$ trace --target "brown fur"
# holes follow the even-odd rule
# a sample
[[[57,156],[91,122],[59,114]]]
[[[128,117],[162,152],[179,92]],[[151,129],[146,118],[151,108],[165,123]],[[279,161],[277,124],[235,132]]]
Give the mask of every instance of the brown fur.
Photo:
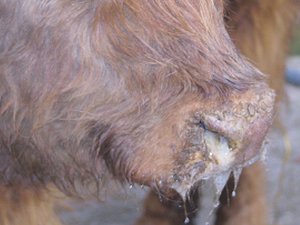
[[[45,191],[40,190],[9,188],[1,187],[0,192],[0,225],[22,225],[57,225],[61,224],[53,211],[53,202],[55,198]]]
[[[144,214],[140,219],[136,221],[136,224],[151,225],[149,224],[170,225],[182,225],[184,220],[186,219],[186,212],[188,212],[188,217],[191,222],[195,217],[199,206],[198,203],[199,193],[196,189],[195,191],[191,192],[189,202],[185,203],[182,202],[182,198],[178,194],[174,194],[171,198],[165,198],[161,196],[159,197],[154,191],[150,192],[145,202],[145,210]]]
[[[284,74],[285,70],[285,61],[288,51],[291,35],[291,30],[297,14],[299,11],[299,0],[277,0],[273,1],[245,0],[230,0],[228,3],[229,9],[226,16],[229,27],[229,32],[235,44],[241,52],[245,55],[263,72],[270,76],[270,86],[277,91],[278,100],[283,100],[284,93],[283,84],[285,80]]]
[[[176,182],[184,183],[196,166],[199,176],[208,168],[207,161],[211,161],[208,152],[194,151],[204,144],[199,139],[205,128],[196,131],[192,120],[196,118],[198,128],[200,122],[204,122],[206,128],[229,138],[236,148],[236,158],[232,166],[240,165],[259,153],[265,135],[272,120],[273,92],[266,86],[266,77],[255,68],[236,50],[226,29],[223,19],[223,2],[215,0],[195,1],[132,0],[118,1],[74,1],[66,0],[34,1],[0,0],[0,7],[0,162],[0,183],[2,187],[35,188],[52,183],[68,194],[76,193],[76,183],[98,185],[108,171],[121,181],[137,182],[168,192]],[[232,111],[228,117],[233,120],[226,125],[227,120],[216,124],[213,119]],[[234,32],[239,32],[235,20],[227,22]],[[237,0],[234,5],[238,8],[242,5],[249,6]],[[191,179],[190,183],[187,188],[196,180]]]
[[[253,165],[249,167],[244,169],[240,179],[239,184],[237,191],[237,196],[234,198],[230,198],[228,203],[229,194],[233,188],[233,182],[231,179],[229,182],[227,191],[224,190],[223,194],[220,200],[222,204],[218,211],[215,224],[218,225],[242,224],[243,225],[265,225],[269,224],[269,210],[266,197],[265,183],[266,177],[265,170],[265,166],[260,162],[258,162]]]
[[[284,81],[285,59],[288,53],[288,46],[291,34],[291,29],[299,8],[300,2],[296,0],[283,1],[279,0],[271,1],[228,0],[225,12],[225,20],[227,23],[229,32],[235,44],[241,52],[249,58],[262,71],[270,76],[270,85],[277,91],[277,100],[283,100],[285,97],[283,86]],[[228,193],[232,193],[233,183],[231,179],[228,184],[229,190],[224,191],[220,200],[221,205],[218,211],[215,224],[221,225],[233,225],[237,224],[242,225],[264,225],[269,224],[269,209],[266,198],[265,175],[265,166],[258,162],[253,165],[243,170],[237,191],[237,196],[230,199],[228,204]],[[143,218],[147,218],[147,201],[145,205],[146,209]],[[164,224],[163,219],[151,224]],[[181,219],[178,216],[177,220]]]
[[[264,77],[241,57],[234,48],[225,29],[221,15],[221,5],[212,1],[193,1],[183,4],[172,2],[166,4],[162,1],[129,1],[101,3],[97,1],[77,2],[71,5],[69,1],[56,0],[42,4],[37,1],[21,4],[14,1],[1,1],[2,15],[1,59],[1,146],[3,154],[1,158],[2,172],[0,182],[5,185],[26,181],[29,186],[33,183],[38,185],[53,181],[67,192],[78,178],[81,182],[100,179],[105,169],[104,162],[111,172],[119,178],[147,183],[152,182],[153,174],[161,173],[164,177],[173,167],[173,154],[170,145],[178,146],[173,128],[172,121],[176,121],[179,128],[183,127],[186,119],[180,113],[187,115],[198,108],[213,107],[232,98],[261,83]],[[168,138],[160,142],[162,135]],[[148,168],[155,168],[154,172]]]

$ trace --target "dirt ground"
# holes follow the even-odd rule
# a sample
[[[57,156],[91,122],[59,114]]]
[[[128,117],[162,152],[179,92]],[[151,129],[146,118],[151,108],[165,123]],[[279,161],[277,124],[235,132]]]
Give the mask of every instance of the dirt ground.
[[[275,127],[271,131],[268,137],[270,141],[266,161],[268,176],[268,193],[269,201],[272,211],[272,220],[270,223],[274,225],[299,225],[300,217],[300,122],[300,87],[294,86],[290,84],[286,84],[286,88],[290,101],[289,105],[282,111],[282,121],[287,130],[287,134],[285,140],[281,130]],[[143,198],[146,194],[145,189],[138,187],[125,187],[125,190],[122,188],[108,197],[101,203],[95,200],[91,200],[83,202],[69,202],[73,209],[59,209],[60,216],[66,225],[132,225],[142,212],[142,204]],[[199,225],[205,224],[206,219],[211,207],[213,198],[213,194],[209,186],[204,190],[205,197],[203,201],[203,205],[211,205],[202,210],[198,220]],[[288,68],[296,69],[300,72],[300,57],[296,58],[288,60]],[[283,171],[282,182],[280,182],[280,175]],[[291,152],[288,151],[289,142],[291,145]],[[284,163],[284,157],[288,158],[287,163]]]

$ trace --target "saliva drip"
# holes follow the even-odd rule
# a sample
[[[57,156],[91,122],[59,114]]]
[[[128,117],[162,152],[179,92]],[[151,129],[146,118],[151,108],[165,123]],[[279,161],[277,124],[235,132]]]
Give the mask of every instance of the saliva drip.
[[[236,195],[236,191],[239,180],[242,170],[242,169],[240,166],[239,168],[235,168],[233,171],[234,181],[234,188],[232,192],[232,197],[235,197]]]
[[[207,220],[205,224],[208,225],[209,225],[209,221],[210,221],[213,215],[213,214],[218,207],[220,203],[219,200],[222,192],[224,188],[227,183],[228,180],[231,173],[231,170],[230,170],[215,176],[213,179],[214,184],[216,188],[216,197],[214,203],[213,208],[210,212]]]
[[[158,198],[159,196],[159,201],[162,202],[163,200],[161,195],[159,193]]]
[[[187,216],[184,222],[184,224],[188,224],[190,221],[190,220]]]
[[[184,224],[188,224],[190,222],[190,218],[189,220],[187,211],[186,202],[186,194],[185,197],[182,197],[184,210],[185,218]]]

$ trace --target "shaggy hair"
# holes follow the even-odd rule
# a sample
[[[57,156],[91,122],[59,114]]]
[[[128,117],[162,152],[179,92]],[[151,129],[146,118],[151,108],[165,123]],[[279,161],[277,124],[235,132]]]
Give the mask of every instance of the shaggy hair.
[[[296,0],[249,1],[241,0],[232,1],[210,0],[59,0],[0,0],[0,186],[5,187],[21,187],[21,193],[27,188],[44,186],[51,182],[68,194],[76,194],[76,184],[99,184],[109,172],[120,181],[135,182],[168,191],[171,187],[184,195],[198,179],[244,165],[261,153],[265,136],[273,119],[274,93],[268,86],[266,76],[253,66],[240,53],[236,46],[253,60],[259,59],[258,66],[268,73],[269,64],[282,59],[283,53],[278,57],[278,51],[284,52],[286,34],[292,19],[286,12],[296,4]],[[225,149],[230,150],[228,162],[211,149],[206,138],[227,144]],[[278,26],[283,32],[278,50],[274,46],[278,37]],[[267,29],[253,29],[260,26],[273,30],[277,37],[271,38]],[[246,35],[248,31],[254,34],[253,39]],[[262,15],[268,15],[267,20],[260,20]],[[225,24],[230,31],[231,37],[226,29]],[[276,26],[270,25],[273,20]],[[263,52],[268,52],[267,58]]]
[[[92,179],[100,180],[105,169],[104,164],[117,176],[129,180],[134,180],[139,166],[134,166],[136,160],[131,158],[135,153],[137,158],[153,158],[146,153],[150,133],[179,107],[183,106],[189,97],[192,101],[212,101],[225,102],[233,92],[243,92],[262,83],[265,77],[242,58],[232,43],[224,26],[222,14],[222,2],[210,0],[206,1],[126,1],[72,1],[64,0],[42,1],[33,1],[1,0],[0,4],[1,14],[0,59],[1,83],[0,92],[1,174],[0,181],[3,185],[24,182],[37,185],[52,181],[68,192],[76,179],[82,182]],[[157,159],[157,163],[168,158]]]

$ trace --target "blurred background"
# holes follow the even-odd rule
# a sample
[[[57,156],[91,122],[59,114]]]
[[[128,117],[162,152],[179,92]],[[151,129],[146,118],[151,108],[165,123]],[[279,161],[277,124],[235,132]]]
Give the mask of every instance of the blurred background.
[[[285,104],[282,104],[281,113],[281,123],[285,126],[286,132],[281,128],[275,126],[271,131],[269,136],[271,145],[268,154],[267,165],[269,178],[269,200],[272,207],[272,223],[277,225],[295,225],[299,224],[300,218],[300,19],[294,29],[293,41],[291,45],[291,56],[287,59],[286,75],[287,81],[285,85],[289,101]]]

